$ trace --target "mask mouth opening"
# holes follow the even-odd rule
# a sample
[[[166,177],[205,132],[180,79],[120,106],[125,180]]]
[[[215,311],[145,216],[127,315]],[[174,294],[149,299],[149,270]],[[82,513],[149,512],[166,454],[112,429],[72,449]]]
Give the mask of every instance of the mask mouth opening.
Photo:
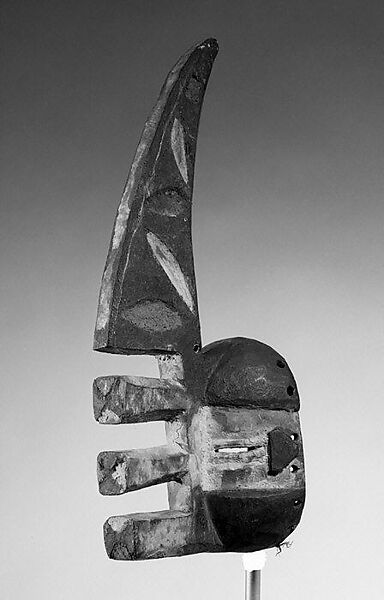
[[[215,448],[215,452],[217,453],[226,454],[237,454],[249,452],[256,449],[258,447],[256,446],[234,446],[228,447],[230,446],[226,447],[219,447]]]

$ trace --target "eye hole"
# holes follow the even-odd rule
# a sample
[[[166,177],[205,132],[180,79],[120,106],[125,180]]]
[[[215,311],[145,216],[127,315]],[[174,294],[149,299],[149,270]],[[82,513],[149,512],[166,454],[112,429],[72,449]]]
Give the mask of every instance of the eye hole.
[[[199,352],[201,348],[200,344],[196,343],[195,345],[194,343],[193,350],[196,354],[197,353]]]
[[[298,465],[294,464],[292,465],[291,465],[289,469],[291,473],[294,473],[298,471],[299,469]]]
[[[294,433],[290,435],[291,440],[296,441],[297,441],[299,437],[297,433]]]
[[[284,368],[285,367],[285,363],[281,360],[280,359],[276,361],[277,366],[281,368]]]
[[[290,384],[287,388],[287,394],[290,396],[292,396],[294,392],[294,387],[291,385]]]
[[[294,504],[295,506],[299,506],[301,503],[302,502],[298,499],[296,499],[295,501],[294,499]]]

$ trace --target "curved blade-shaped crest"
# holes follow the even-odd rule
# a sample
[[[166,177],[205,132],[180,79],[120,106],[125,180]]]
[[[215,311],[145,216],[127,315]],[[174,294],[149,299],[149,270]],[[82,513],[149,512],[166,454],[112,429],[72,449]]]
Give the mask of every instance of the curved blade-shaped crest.
[[[144,128],[118,210],[101,286],[94,342],[94,348],[100,351],[128,354],[140,353],[151,354],[174,352],[182,353],[196,345],[200,346],[200,331],[191,237],[191,208],[197,135],[201,108],[207,83],[218,48],[216,40],[209,39],[187,52],[172,69],[164,84],[157,103]]]

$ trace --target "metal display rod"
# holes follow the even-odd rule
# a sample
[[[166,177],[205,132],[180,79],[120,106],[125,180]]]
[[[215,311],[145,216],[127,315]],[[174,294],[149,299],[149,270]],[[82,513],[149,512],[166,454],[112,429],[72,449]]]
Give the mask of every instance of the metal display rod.
[[[245,572],[245,600],[261,600],[261,571],[265,564],[266,560],[266,551],[258,551],[253,553],[248,553],[243,555],[243,561]]]

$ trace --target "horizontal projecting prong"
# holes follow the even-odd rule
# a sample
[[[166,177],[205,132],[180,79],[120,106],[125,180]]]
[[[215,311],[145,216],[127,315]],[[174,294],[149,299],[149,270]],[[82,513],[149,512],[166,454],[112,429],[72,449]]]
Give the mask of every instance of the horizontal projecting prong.
[[[147,487],[171,481],[179,481],[187,472],[189,455],[181,451],[179,447],[160,446],[152,448],[127,451],[108,451],[100,453],[98,457],[98,470],[99,492],[104,495],[117,495]]]
[[[110,517],[104,525],[104,538],[106,550],[109,557],[116,560],[138,560],[176,556],[192,553],[197,550],[193,540],[193,515],[183,512],[169,510],[149,513],[141,513]]]
[[[108,376],[95,378],[93,386],[93,392],[94,414],[97,422],[104,424],[135,423],[162,420],[168,421],[188,408],[188,399],[185,389],[179,382],[168,379],[161,379],[131,376]]]

